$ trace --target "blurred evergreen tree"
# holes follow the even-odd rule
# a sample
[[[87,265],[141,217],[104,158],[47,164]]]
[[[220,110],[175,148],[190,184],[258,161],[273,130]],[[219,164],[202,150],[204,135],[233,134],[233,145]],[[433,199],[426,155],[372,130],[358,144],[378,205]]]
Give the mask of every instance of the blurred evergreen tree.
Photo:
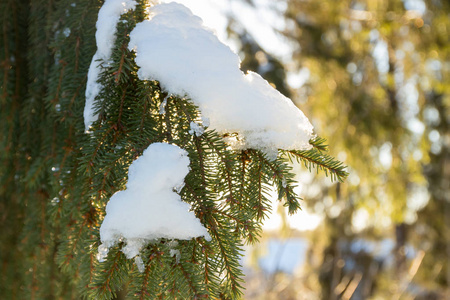
[[[350,166],[349,184],[333,186],[324,185],[315,204],[309,197],[307,203],[319,213],[326,215],[325,227],[318,229],[323,232],[314,239],[328,239],[319,268],[323,300],[352,296],[356,299],[364,299],[370,296],[399,297],[403,293],[420,294],[428,289],[436,289],[439,296],[449,285],[448,264],[449,260],[448,213],[449,178],[448,173],[449,71],[449,4],[445,1],[383,1],[305,1],[289,0],[286,18],[296,25],[286,30],[285,35],[298,43],[298,51],[295,57],[298,66],[309,69],[311,77],[297,93],[308,98],[309,115],[314,116],[313,123],[318,130],[331,137],[330,142],[338,149],[345,149],[338,155]],[[395,241],[394,264],[386,265],[387,257],[378,257],[356,242],[375,240],[386,243],[386,238]],[[426,254],[415,278],[414,263],[421,263],[421,251]],[[333,201],[323,204],[322,200],[327,194]],[[368,255],[364,262],[359,259],[361,255]],[[418,214],[428,200],[428,205]],[[314,247],[321,244],[313,241]],[[436,274],[429,277],[421,274]]]

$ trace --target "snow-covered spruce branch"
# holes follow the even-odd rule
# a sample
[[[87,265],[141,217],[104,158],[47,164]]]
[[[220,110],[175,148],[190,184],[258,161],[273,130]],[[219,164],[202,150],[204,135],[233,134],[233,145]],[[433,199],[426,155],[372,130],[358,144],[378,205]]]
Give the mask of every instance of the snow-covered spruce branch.
[[[107,300],[126,285],[129,298],[141,299],[170,298],[238,298],[242,293],[243,276],[240,264],[243,244],[256,242],[261,233],[261,224],[271,207],[269,186],[275,186],[280,200],[284,201],[291,214],[298,210],[300,197],[294,193],[295,182],[292,167],[284,155],[296,155],[312,164],[318,161],[314,153],[326,150],[322,142],[313,139],[313,127],[302,112],[256,73],[244,74],[239,68],[240,61],[237,55],[224,45],[185,7],[176,3],[152,5],[146,17],[146,1],[106,0],[100,11],[97,23],[97,52],[91,63],[86,91],[85,130],[78,169],[83,178],[83,194],[86,200],[80,210],[89,214],[89,224],[96,224],[85,231],[93,230],[101,242],[89,243],[90,253],[97,251],[98,263],[90,264],[88,297]],[[334,167],[327,161],[318,167]]]

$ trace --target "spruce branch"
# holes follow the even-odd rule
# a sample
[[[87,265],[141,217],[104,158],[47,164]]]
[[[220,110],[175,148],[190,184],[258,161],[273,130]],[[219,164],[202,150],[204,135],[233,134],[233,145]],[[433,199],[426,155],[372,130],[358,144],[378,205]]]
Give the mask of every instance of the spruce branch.
[[[242,251],[239,247],[240,242],[235,237],[231,238],[230,234],[231,230],[218,218],[213,217],[209,218],[209,227],[215,242],[219,250],[219,254],[222,261],[223,267],[222,265],[218,271],[216,268],[215,272],[222,273],[221,271],[225,271],[225,278],[221,281],[225,286],[229,287],[229,292],[236,297],[239,297],[242,293],[242,280],[243,274],[238,260],[242,255]]]
[[[327,140],[324,138],[317,136],[316,137],[310,140],[309,143],[315,148],[320,151],[327,152],[329,151],[328,146],[326,143]]]
[[[128,275],[128,263],[124,256],[122,252],[117,249],[111,252],[109,257],[113,256],[112,259],[108,259],[105,263],[101,263],[100,270],[97,269],[96,276],[91,283],[89,287],[90,289],[90,297],[93,299],[112,299],[120,288],[125,279]]]
[[[286,155],[291,162],[295,159],[298,163],[302,162],[307,169],[312,172],[312,168],[316,168],[318,174],[319,170],[325,171],[326,176],[330,175],[330,177],[333,181],[337,180],[342,183],[349,174],[345,171],[346,167],[343,163],[337,160],[333,157],[322,152],[327,151],[328,146],[324,144],[326,140],[322,138],[317,138],[310,141],[313,148],[309,150],[279,150],[282,154]]]
[[[287,206],[290,214],[295,213],[300,207],[299,201],[302,199],[294,192],[294,186],[295,182],[293,178],[292,167],[287,164],[283,159],[269,160],[264,154],[259,151],[253,150],[248,150],[256,159],[260,160],[264,167],[262,171],[266,174],[271,174],[273,183],[275,183],[277,187],[279,200],[284,199],[286,200],[285,206]]]

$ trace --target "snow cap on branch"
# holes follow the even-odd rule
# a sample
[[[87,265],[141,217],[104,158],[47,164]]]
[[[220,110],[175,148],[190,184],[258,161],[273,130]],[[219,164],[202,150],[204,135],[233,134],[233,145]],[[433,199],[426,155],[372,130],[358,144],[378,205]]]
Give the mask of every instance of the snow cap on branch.
[[[101,71],[101,63],[110,61],[111,54],[115,41],[116,27],[121,15],[125,13],[130,9],[134,9],[137,4],[135,0],[106,0],[100,9],[98,15],[98,19],[96,25],[97,30],[95,35],[96,39],[97,51],[92,59],[88,74],[87,84],[85,94],[86,100],[84,112],[85,130],[88,130],[92,123],[98,119],[98,115],[95,115],[93,105],[95,99],[100,92],[102,88],[101,84],[97,82]]]
[[[100,229],[100,237],[103,245],[99,247],[98,260],[102,261],[106,257],[108,248],[120,241],[124,240],[127,244],[122,250],[129,259],[137,255],[142,247],[150,241],[161,238],[174,239],[188,239],[203,236],[209,241],[210,235],[191,211],[188,203],[182,202],[181,198],[174,190],[183,185],[185,176],[189,173],[189,159],[186,151],[174,145],[163,143],[154,143],[149,146],[142,155],[129,166],[127,189],[113,194],[106,207],[106,215]]]
[[[140,69],[138,73],[140,80],[158,80],[168,92],[182,96],[187,94],[200,109],[202,115],[210,119],[210,127],[221,134],[237,133],[239,141],[230,144],[235,148],[240,149],[252,148],[262,150],[272,157],[276,156],[278,149],[295,150],[311,149],[309,141],[313,136],[313,128],[306,116],[286,97],[280,93],[258,74],[251,72],[244,74],[240,69],[240,59],[231,49],[219,41],[212,31],[204,27],[200,18],[193,15],[189,9],[181,4],[173,2],[155,5],[149,9],[149,19],[137,24],[130,35],[129,49],[136,52],[136,62]]]

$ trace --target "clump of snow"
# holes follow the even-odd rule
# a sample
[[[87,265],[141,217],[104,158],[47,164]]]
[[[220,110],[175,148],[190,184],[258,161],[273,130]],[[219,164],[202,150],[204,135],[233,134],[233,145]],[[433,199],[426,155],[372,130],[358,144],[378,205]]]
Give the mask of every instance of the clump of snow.
[[[176,258],[176,263],[179,263],[180,261],[181,255],[180,250],[176,249],[170,249],[169,254],[171,256]]]
[[[162,114],[160,115],[165,114],[166,111],[165,110],[167,104],[168,98],[171,96],[167,95],[164,99],[160,106],[159,113]]]
[[[200,125],[194,122],[192,122],[191,121],[190,126],[189,134],[193,135],[200,136],[204,133],[204,128]]]
[[[109,249],[107,245],[103,244],[101,244],[98,248],[97,259],[99,262],[103,262],[107,256],[108,252]]]
[[[142,258],[140,256],[136,256],[135,258],[135,262],[137,266],[139,272],[142,273],[144,272],[145,268]]]
[[[153,240],[161,238],[174,239],[189,239],[202,236],[210,241],[210,236],[205,228],[190,210],[190,205],[182,201],[180,196],[173,189],[182,186],[185,177],[189,171],[189,159],[186,151],[174,145],[163,143],[154,143],[149,146],[140,157],[129,166],[127,189],[113,194],[106,207],[106,215],[100,228],[100,238],[102,243],[99,248],[98,261],[104,261],[109,248],[121,241],[127,244],[121,249],[127,258],[132,258],[139,254],[141,248]]]
[[[219,41],[212,31],[204,27],[200,18],[193,15],[189,9],[181,4],[172,2],[156,5],[149,9],[149,19],[138,24],[130,34],[129,49],[136,52],[136,63],[140,68],[138,72],[139,78],[145,80],[158,80],[168,92],[182,96],[187,94],[200,109],[203,116],[210,119],[210,128],[222,134],[237,133],[239,142],[234,144],[234,148],[241,149],[249,148],[260,149],[272,157],[277,154],[277,149],[311,149],[309,141],[313,136],[313,127],[303,113],[286,97],[280,93],[258,74],[251,72],[244,74],[240,69],[240,59],[230,48]]]
[[[97,51],[93,57],[91,63],[88,73],[87,84],[85,94],[86,100],[84,112],[85,129],[88,130],[92,123],[97,120],[98,116],[94,112],[93,104],[95,99],[98,95],[102,88],[101,84],[97,82],[99,78],[102,63],[110,60],[112,48],[115,42],[115,35],[117,30],[116,26],[122,14],[126,13],[129,9],[134,9],[137,4],[135,0],[106,0],[100,9],[98,15],[98,19],[96,25],[96,37]]]

